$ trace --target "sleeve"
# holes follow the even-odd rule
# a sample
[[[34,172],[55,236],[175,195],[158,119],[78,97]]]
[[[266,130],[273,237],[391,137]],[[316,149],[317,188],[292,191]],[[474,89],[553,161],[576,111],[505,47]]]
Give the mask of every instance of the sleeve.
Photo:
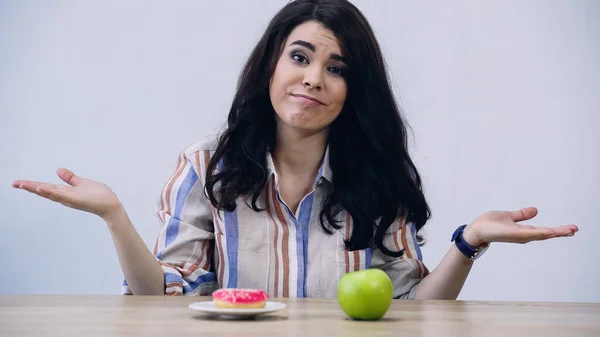
[[[417,241],[416,232],[416,226],[412,222],[407,223],[404,219],[398,219],[390,227],[384,238],[384,246],[393,251],[404,250],[403,256],[397,257],[387,256],[377,249],[373,251],[371,267],[378,268],[386,272],[391,279],[393,284],[393,297],[396,299],[413,299],[417,286],[423,278],[429,274],[429,271],[422,261],[422,254]]]
[[[163,189],[158,202],[158,210],[157,214],[161,223],[161,229],[154,248],[154,254],[163,269],[165,281],[165,295],[209,295],[216,287],[216,275],[211,270],[212,253],[214,248],[214,231],[211,205],[208,199],[204,194],[204,185],[202,179],[201,161],[207,161],[208,153],[202,156],[198,153],[193,154],[189,157],[184,153],[180,153],[176,170],[167,182]],[[123,294],[132,294],[125,281],[123,287]]]

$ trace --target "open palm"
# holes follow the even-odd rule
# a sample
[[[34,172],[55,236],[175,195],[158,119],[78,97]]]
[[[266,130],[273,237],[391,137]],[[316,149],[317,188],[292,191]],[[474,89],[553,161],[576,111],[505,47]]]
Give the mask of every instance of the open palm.
[[[578,231],[578,227],[574,225],[568,225],[556,227],[537,227],[529,225],[519,224],[517,222],[529,220],[536,216],[538,212],[533,206],[515,211],[493,211],[487,212],[478,217],[470,226],[468,235],[471,237],[467,240],[473,242],[473,245],[477,246],[484,243],[495,242],[526,243],[532,241],[536,241],[559,237],[572,236]]]
[[[11,185],[16,188],[22,189],[48,199],[62,204],[68,207],[92,213],[104,218],[111,211],[121,204],[114,192],[106,185],[102,183],[78,177],[72,172],[63,168],[57,169],[57,174],[67,185],[57,185],[48,183],[25,180],[17,180]]]

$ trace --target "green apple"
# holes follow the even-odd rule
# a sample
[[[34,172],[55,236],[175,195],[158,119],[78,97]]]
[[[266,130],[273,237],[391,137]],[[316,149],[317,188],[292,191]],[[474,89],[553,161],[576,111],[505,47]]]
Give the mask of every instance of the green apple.
[[[383,317],[389,308],[393,298],[393,285],[391,280],[385,272],[379,269],[373,268],[346,274],[340,279],[337,290],[337,296],[341,309],[351,318],[357,320],[377,320]]]

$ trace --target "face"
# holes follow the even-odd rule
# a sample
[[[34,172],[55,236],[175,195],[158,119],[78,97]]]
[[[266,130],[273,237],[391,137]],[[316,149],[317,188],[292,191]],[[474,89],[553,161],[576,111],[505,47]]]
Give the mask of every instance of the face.
[[[344,76],[347,67],[342,55],[339,43],[333,32],[316,22],[304,22],[295,28],[284,43],[275,71],[270,83],[270,99],[276,114],[278,127],[284,126],[311,132],[325,130],[339,115],[345,102],[347,91],[347,86]]]

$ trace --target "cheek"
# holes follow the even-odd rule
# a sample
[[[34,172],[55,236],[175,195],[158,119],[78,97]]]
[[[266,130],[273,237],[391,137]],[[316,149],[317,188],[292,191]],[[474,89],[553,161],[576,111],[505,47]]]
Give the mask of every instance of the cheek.
[[[274,106],[284,103],[282,102],[286,97],[287,90],[289,79],[289,71],[285,65],[279,62],[276,67],[275,71],[272,78],[271,78],[269,91],[270,97]]]
[[[275,66],[274,72],[273,72],[270,83],[272,88],[277,89],[277,85],[280,80],[281,74],[284,70],[283,71],[284,66],[282,63],[281,57],[277,62]]]
[[[343,83],[336,83],[336,84],[332,89],[332,97],[336,104],[340,110],[344,104],[347,96],[347,86],[344,81]]]
[[[273,75],[270,81],[269,92],[272,99],[276,97],[280,88],[278,72],[279,74],[279,66],[277,66]]]
[[[328,124],[333,122],[340,114],[345,102],[347,95],[347,88],[345,82],[339,83],[334,82],[329,84],[329,93],[331,101],[331,105],[328,107],[327,112],[323,117],[326,119]]]

